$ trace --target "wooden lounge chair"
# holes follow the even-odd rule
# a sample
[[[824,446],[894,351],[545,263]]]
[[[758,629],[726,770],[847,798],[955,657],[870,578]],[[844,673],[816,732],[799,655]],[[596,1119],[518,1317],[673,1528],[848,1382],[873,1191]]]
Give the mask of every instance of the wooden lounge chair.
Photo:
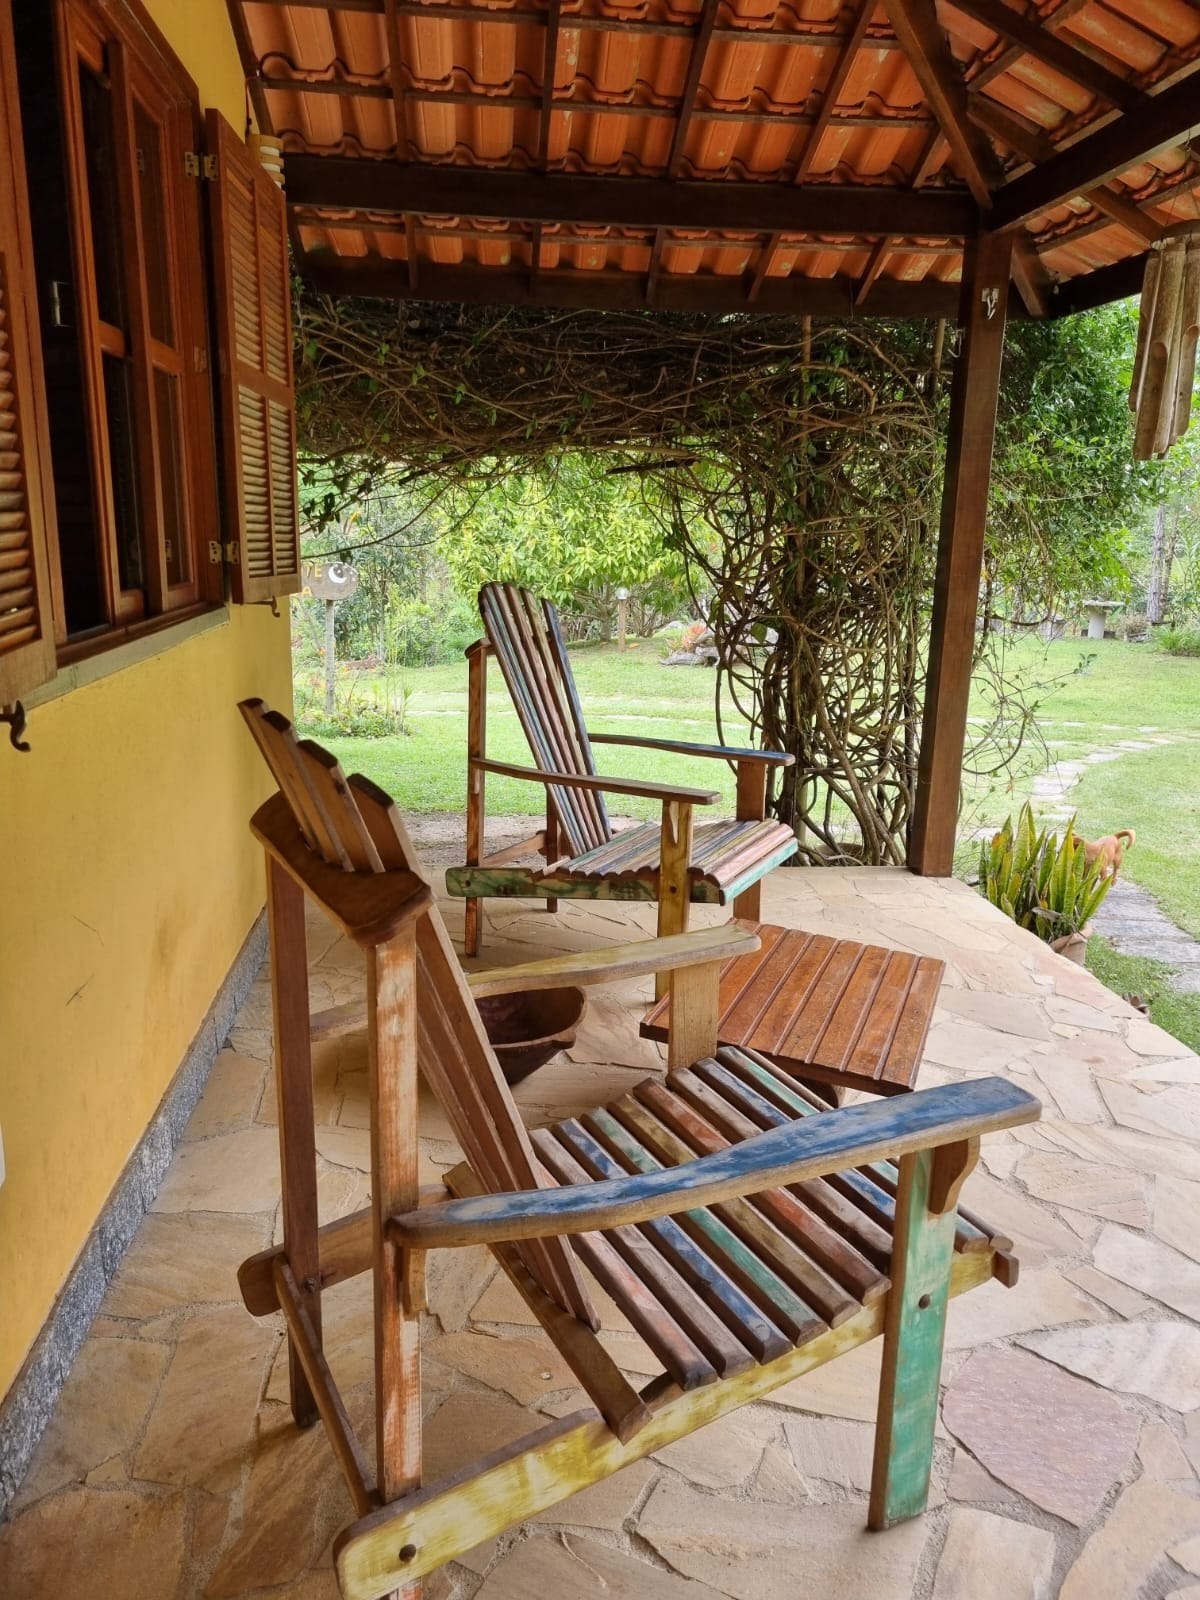
[[[780,753],[588,732],[554,606],[523,588],[495,582],[480,589],[479,606],[487,636],[469,649],[467,865],[446,871],[446,891],[466,898],[465,953],[477,955],[480,943],[479,899],[490,896],[545,897],[553,910],[559,896],[659,902],[658,934],[671,935],[687,928],[689,902],[734,904],[735,915],[758,921],[761,878],[797,851],[793,830],[764,816],[768,767],[793,765],[794,757]],[[693,826],[693,807],[719,801],[718,792],[598,775],[591,746],[596,742],[733,761],[737,769],[736,818]],[[545,788],[545,830],[499,853],[483,855],[486,773],[529,779]],[[496,655],[536,765],[532,769],[488,760],[485,748],[488,655]],[[653,798],[662,802],[662,820],[613,833],[603,798],[605,792]],[[537,852],[545,858],[543,868],[513,864]]]
[[[754,933],[730,926],[464,978],[398,815],[385,794],[294,735],[288,722],[252,700],[241,708],[281,788],[251,821],[267,855],[283,1193],[283,1243],[244,1262],[238,1276],[246,1307],[259,1316],[282,1308],[289,1333],[292,1411],[301,1426],[322,1418],[349,1486],[357,1517],[334,1545],[339,1582],[346,1600],[419,1599],[422,1576],[605,1476],[880,1334],[883,1366],[869,1524],[880,1529],[923,1510],[928,1487],[947,1297],[992,1279],[1014,1281],[1010,1243],[955,1206],[983,1133],[1036,1119],[1038,1102],[996,1077],[829,1112],[786,1073],[751,1052],[732,1050],[672,1070],[601,1110],[531,1133],[523,1126],[480,1025],[473,997],[537,983],[595,982],[672,963],[711,984],[722,958],[755,948]],[[589,1397],[590,1404],[438,1483],[421,1482],[420,1326],[427,1251],[488,1244]],[[318,1226],[305,932],[305,894],[364,949],[367,971],[372,1178],[370,1207],[324,1227]],[[321,1349],[321,1293],[366,1270],[374,1274],[376,1434],[374,1467],[355,1435]],[[598,1337],[584,1266],[608,1291],[662,1364],[663,1374],[636,1391]],[[441,1102],[467,1158],[436,1191],[418,1191],[417,1066]]]

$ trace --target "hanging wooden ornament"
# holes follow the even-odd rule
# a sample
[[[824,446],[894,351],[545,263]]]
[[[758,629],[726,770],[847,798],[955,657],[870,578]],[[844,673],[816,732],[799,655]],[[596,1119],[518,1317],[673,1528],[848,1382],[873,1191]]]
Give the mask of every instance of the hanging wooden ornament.
[[[1163,456],[1188,428],[1200,328],[1200,219],[1171,226],[1150,252],[1144,278],[1133,379],[1128,400],[1135,417],[1134,459],[1145,460]]]

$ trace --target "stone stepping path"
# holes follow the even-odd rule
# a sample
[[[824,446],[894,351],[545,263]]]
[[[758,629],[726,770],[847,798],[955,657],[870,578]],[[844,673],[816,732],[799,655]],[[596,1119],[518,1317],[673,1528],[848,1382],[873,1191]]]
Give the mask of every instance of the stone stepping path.
[[[1094,931],[1109,939],[1120,953],[1166,963],[1175,969],[1169,984],[1178,994],[1200,994],[1200,942],[1172,923],[1146,889],[1120,878],[1110,891],[1093,922]]]

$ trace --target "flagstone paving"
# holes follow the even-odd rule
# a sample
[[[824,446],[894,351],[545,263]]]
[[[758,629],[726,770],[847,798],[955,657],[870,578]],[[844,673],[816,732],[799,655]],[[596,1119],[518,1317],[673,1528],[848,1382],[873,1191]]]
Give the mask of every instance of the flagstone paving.
[[[1025,1270],[1013,1291],[992,1284],[952,1305],[930,1512],[882,1536],[864,1530],[879,1345],[867,1346],[478,1549],[426,1583],[426,1600],[915,1600],[1200,1600],[1200,1060],[961,885],[889,871],[783,871],[766,885],[766,918],[942,957],[949,966],[919,1082],[932,1085],[999,1071],[1044,1099],[1043,1122],[989,1139],[963,1200],[1012,1233]],[[332,1540],[352,1511],[322,1430],[296,1431],[287,1410],[287,1357],[279,1319],[251,1320],[236,1297],[236,1265],[279,1233],[269,994],[264,974],[246,1001],[166,1179],[115,1279],[0,1538],[0,1594],[18,1600],[333,1600]],[[476,1250],[432,1256],[425,1360],[426,1468],[433,1477],[579,1406],[583,1397],[507,1283]],[[649,982],[597,992],[576,1046],[520,1086],[517,1097],[531,1121],[583,1110],[662,1065],[636,1031]],[[314,1052],[321,1200],[326,1220],[361,1207],[369,1195],[365,1047],[354,1038],[323,1043]],[[523,904],[488,904],[483,965],[614,942],[652,924],[651,908],[565,903],[557,917]],[[325,1295],[328,1359],[360,1427],[370,1415],[373,1352],[365,1277]],[[314,928],[311,943],[313,1004],[335,1005],[362,993],[358,954],[328,928]],[[600,1297],[607,1347],[642,1381],[659,1368],[616,1309]],[[427,1182],[458,1159],[445,1116],[422,1094],[422,1160]],[[448,905],[447,921],[461,933],[462,904]]]

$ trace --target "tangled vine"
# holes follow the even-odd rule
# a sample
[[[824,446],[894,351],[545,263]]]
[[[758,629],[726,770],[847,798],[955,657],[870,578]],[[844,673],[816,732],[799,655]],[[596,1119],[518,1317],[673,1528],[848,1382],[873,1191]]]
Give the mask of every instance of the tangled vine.
[[[799,319],[604,313],[331,301],[300,295],[298,393],[301,434],[327,513],[383,476],[436,492],[551,463],[566,450],[605,454],[611,471],[634,472],[667,537],[683,550],[719,646],[717,717],[736,710],[763,743],[797,757],[772,797],[773,811],[796,828],[803,860],[901,863],[914,795],[926,611],[940,463],[936,406],[941,331],[918,325],[812,325]]]

